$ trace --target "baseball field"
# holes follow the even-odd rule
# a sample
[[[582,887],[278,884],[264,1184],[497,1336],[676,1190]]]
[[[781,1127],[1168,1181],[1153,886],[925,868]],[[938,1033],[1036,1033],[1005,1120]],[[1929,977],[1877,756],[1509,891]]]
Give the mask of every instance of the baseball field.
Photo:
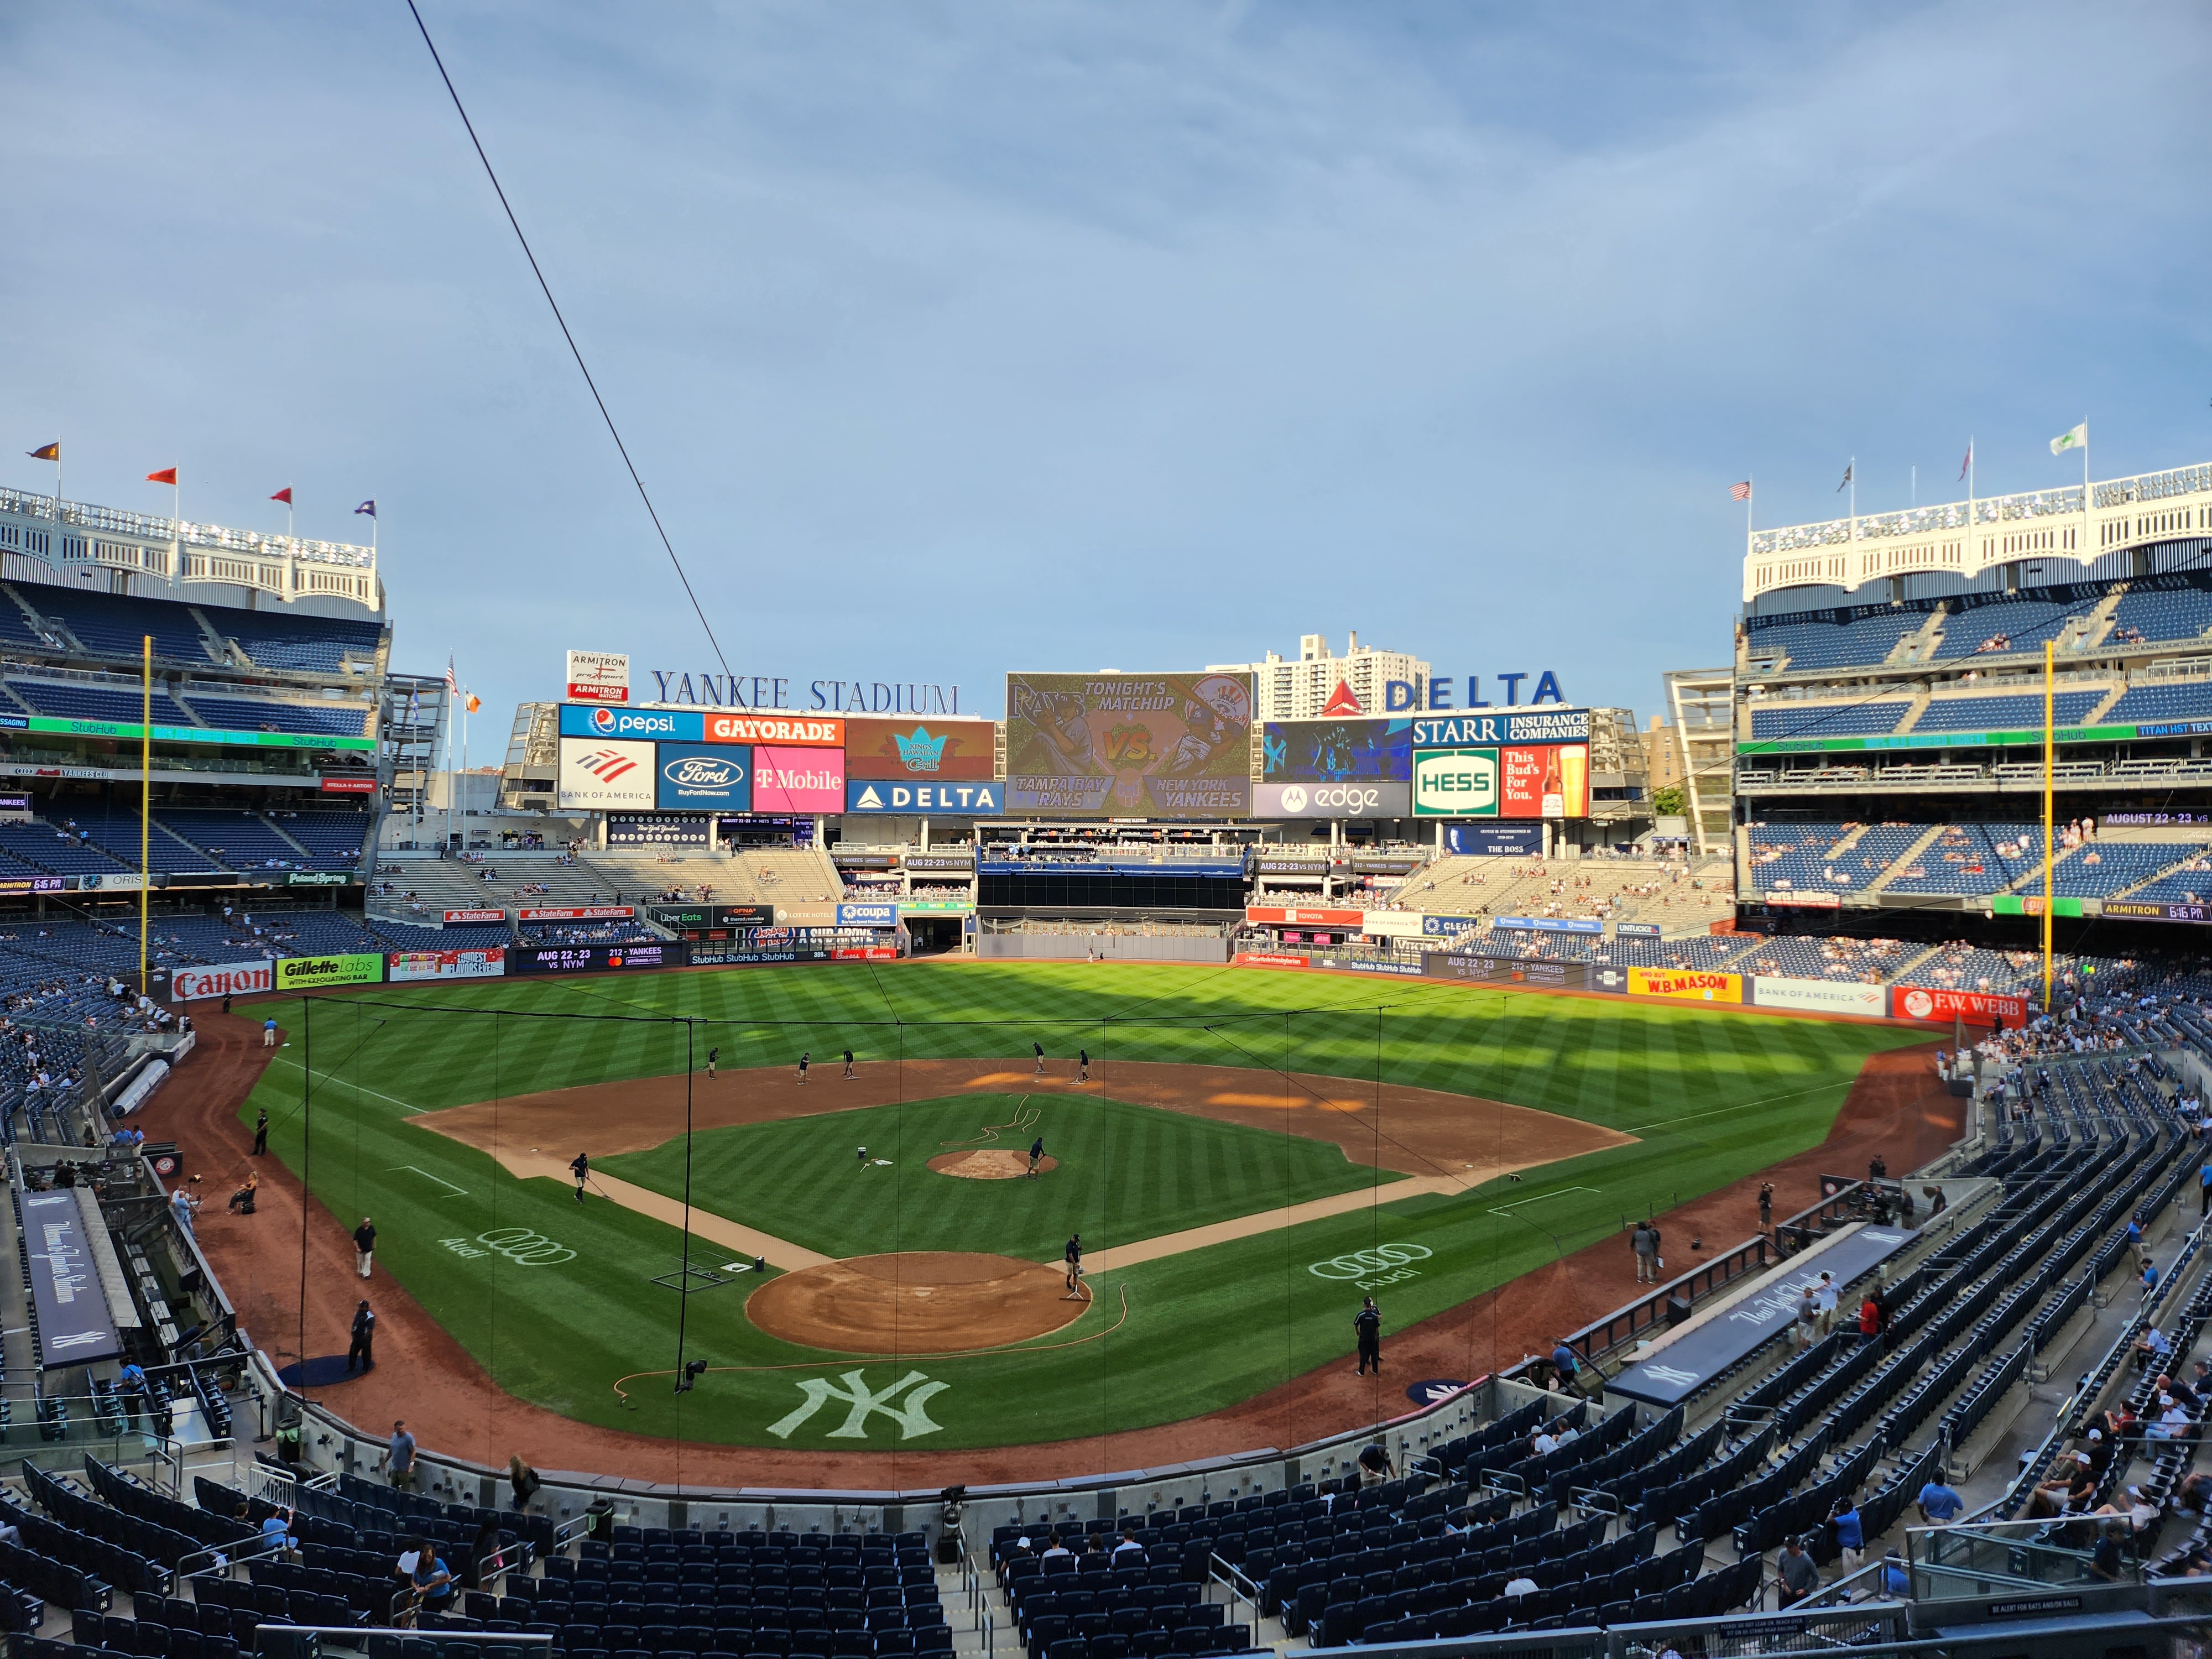
[[[1136,1429],[1218,1411],[1352,1354],[1352,1315],[1371,1291],[1394,1333],[1617,1233],[1624,1217],[1668,1209],[1819,1145],[1868,1057],[1925,1037],[1904,1029],[1422,983],[1166,966],[933,963],[392,987],[271,1004],[286,1040],[238,1115],[270,1113],[272,1149],[328,1211],[307,1224],[343,1230],[374,1215],[379,1281],[395,1279],[507,1394],[583,1423],[699,1443],[828,1451],[1012,1447]],[[1086,1272],[1071,1299],[1060,1258],[1079,1232]],[[580,1203],[567,1165],[582,1152],[595,1171]],[[674,1388],[680,1356],[706,1364],[690,1391]],[[273,1273],[300,1241],[268,1238]]]

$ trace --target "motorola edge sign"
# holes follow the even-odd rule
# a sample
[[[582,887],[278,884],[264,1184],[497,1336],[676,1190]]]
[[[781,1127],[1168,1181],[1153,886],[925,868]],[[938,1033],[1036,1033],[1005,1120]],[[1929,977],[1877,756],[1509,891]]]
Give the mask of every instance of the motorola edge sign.
[[[1406,782],[1381,780],[1351,780],[1339,782],[1262,783],[1254,786],[1254,817],[1266,817],[1355,819],[1401,817],[1408,815],[1410,789]]]

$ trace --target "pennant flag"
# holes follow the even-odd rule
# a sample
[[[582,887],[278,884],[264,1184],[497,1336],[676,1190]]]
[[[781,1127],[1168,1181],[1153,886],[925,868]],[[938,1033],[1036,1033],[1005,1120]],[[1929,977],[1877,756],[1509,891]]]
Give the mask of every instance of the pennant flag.
[[[1853,482],[1855,466],[1854,463],[1847,465],[1845,472],[1837,489],[1837,493],[1840,493]]]
[[[1750,481],[1744,481],[1730,485],[1729,493],[1732,499],[1738,501],[1750,501],[1753,494],[1753,486]]]
[[[356,515],[366,515],[374,519],[377,515],[377,504],[374,498],[363,501],[354,511]]]
[[[2088,441],[2087,425],[2086,422],[2051,440],[2050,443],[2051,451],[2055,456],[2069,450],[2086,447]]]
[[[1973,447],[1970,440],[1958,477],[1962,481],[1967,478],[1973,464]]]
[[[146,475],[146,481],[174,486],[178,483],[178,468],[173,465]]]
[[[32,459],[58,462],[60,459],[60,446],[58,441],[44,446],[27,453]]]
[[[1362,705],[1346,681],[1340,679],[1334,691],[1328,699],[1322,711],[1323,716],[1362,715],[1365,712]]]
[[[480,698],[472,693],[467,696],[465,700],[465,710],[471,714],[481,710],[482,705]]]
[[[275,501],[280,501],[289,506],[293,505],[293,487],[288,486],[271,495],[269,499]]]

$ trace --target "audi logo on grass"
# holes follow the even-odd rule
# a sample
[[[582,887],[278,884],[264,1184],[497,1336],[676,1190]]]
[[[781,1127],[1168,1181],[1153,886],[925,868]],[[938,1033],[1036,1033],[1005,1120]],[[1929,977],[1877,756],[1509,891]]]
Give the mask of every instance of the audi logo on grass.
[[[1310,1264],[1308,1272],[1324,1279],[1341,1281],[1352,1280],[1431,1257],[1433,1252],[1425,1246],[1394,1242]]]

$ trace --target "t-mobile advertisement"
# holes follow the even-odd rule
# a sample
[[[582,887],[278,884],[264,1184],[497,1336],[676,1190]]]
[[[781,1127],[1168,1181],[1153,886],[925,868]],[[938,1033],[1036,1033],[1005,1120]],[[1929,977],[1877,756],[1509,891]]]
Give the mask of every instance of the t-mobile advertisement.
[[[788,749],[760,745],[754,751],[753,808],[770,813],[843,813],[846,805],[845,752],[836,748]]]

